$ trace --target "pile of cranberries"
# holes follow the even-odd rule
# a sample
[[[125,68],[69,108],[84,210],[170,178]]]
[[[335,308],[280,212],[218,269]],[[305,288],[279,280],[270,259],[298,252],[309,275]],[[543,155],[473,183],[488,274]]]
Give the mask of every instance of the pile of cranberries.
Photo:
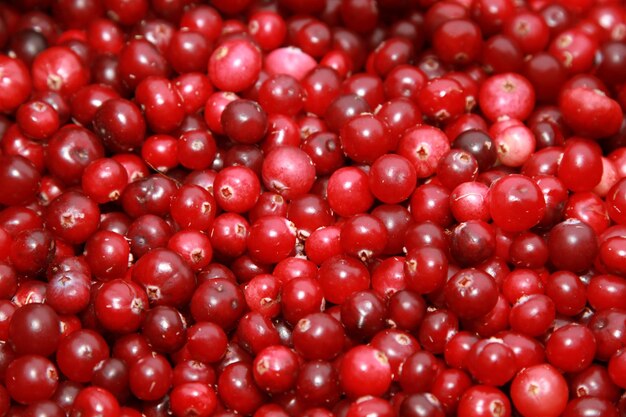
[[[626,5],[623,0],[9,0],[0,2],[0,417],[626,417]]]

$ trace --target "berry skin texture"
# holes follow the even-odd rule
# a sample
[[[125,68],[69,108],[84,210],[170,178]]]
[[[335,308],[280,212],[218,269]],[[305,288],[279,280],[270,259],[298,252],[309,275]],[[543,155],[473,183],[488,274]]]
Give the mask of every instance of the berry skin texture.
[[[505,73],[492,76],[485,81],[481,86],[479,93],[479,101],[481,109],[487,118],[493,122],[504,116],[515,119],[522,120],[526,120],[532,111],[535,100],[535,93],[533,87],[527,79],[520,75],[512,73]]]
[[[340,384],[347,395],[353,398],[357,398],[366,395],[381,396],[387,391],[391,383],[392,377],[391,369],[387,358],[382,352],[372,347],[366,346],[357,346],[348,351],[342,359],[339,371]],[[363,378],[367,378],[369,384],[363,384]]]
[[[271,151],[264,159],[261,173],[264,185],[270,190],[274,191],[288,200],[291,200],[308,192],[313,185],[315,178],[315,168],[311,159],[305,152],[297,148],[285,146],[287,147],[278,147]]]
[[[489,312],[496,305],[498,294],[497,287],[492,277],[481,271],[473,269],[469,269],[460,271],[449,279],[445,285],[444,293],[449,308],[459,316],[464,318],[471,319],[483,316]]]
[[[28,68],[24,64],[21,60],[2,55],[0,58],[0,67],[1,71],[4,75],[0,84],[2,93],[0,103],[0,111],[5,112],[13,111],[15,109],[27,99],[31,92],[32,87],[32,83]]]
[[[170,401],[173,414],[177,417],[182,417],[192,415],[199,417],[208,417],[213,414],[217,406],[217,398],[215,393],[211,387],[200,383],[189,382],[177,386],[170,392]]]
[[[535,183],[528,178],[521,175],[512,174],[504,177],[497,181],[492,186],[489,192],[489,205],[491,216],[495,224],[504,230],[510,232],[516,232],[526,230],[536,225],[543,217],[545,210],[545,202],[542,193]]]
[[[610,136],[614,134],[618,131],[623,119],[623,114],[618,103],[599,90],[583,87],[567,89],[560,95],[559,107],[567,124],[574,130],[576,134],[593,139],[597,139]]]
[[[58,385],[59,375],[57,370],[53,363],[45,357],[37,355],[24,355],[11,362],[6,370],[6,387],[10,396],[16,401],[22,404],[31,404],[40,401],[46,400],[51,397]]]
[[[5,155],[0,157],[0,185],[4,191],[0,197],[0,203],[4,205],[15,205],[26,204],[30,202],[34,199],[37,192],[41,176],[32,163],[22,156],[7,156]]]
[[[511,395],[515,408],[520,412],[522,416],[527,417],[539,415],[556,417],[561,415],[567,405],[568,393],[568,388],[567,383],[559,371],[551,365],[544,364],[542,365],[537,365],[526,368],[519,372],[511,384]]]
[[[241,40],[231,40],[223,43],[214,50],[209,59],[208,66],[208,73],[212,84],[221,90],[226,91],[239,92],[248,88],[253,85],[261,70],[262,58],[260,50],[249,41]]]
[[[616,0],[208,0],[0,0],[0,417],[625,417],[626,411],[626,11]]]

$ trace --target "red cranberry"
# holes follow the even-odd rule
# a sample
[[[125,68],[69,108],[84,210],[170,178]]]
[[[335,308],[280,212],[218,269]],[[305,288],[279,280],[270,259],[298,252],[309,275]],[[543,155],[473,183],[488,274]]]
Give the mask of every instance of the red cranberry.
[[[12,361],[9,365],[6,371],[6,387],[8,392],[12,399],[21,404],[30,404],[49,399],[57,388],[59,375],[57,370],[51,361],[42,356],[36,355],[24,355]]]
[[[221,90],[237,92],[244,90],[253,85],[259,75],[261,68],[261,54],[257,47],[250,42],[243,40],[230,40],[222,44],[215,49],[210,57],[208,65],[209,69],[209,76],[213,84]]]
[[[522,370],[514,379],[511,386],[511,395],[514,406],[524,414],[529,415],[536,413],[542,413],[547,416],[559,416],[564,411],[567,404],[568,394],[568,388],[565,379],[555,368],[550,365],[537,365]]]
[[[53,47],[39,53],[32,64],[33,86],[37,91],[54,91],[65,97],[69,97],[88,82],[88,74],[78,56],[68,48],[64,47]]]
[[[365,395],[383,395],[387,390],[391,382],[391,370],[386,356],[380,351],[372,347],[364,346],[358,346],[348,351],[341,361],[341,367],[339,371],[340,384],[349,396],[353,397],[357,397]],[[365,376],[369,379],[369,383],[366,385],[360,383]]]

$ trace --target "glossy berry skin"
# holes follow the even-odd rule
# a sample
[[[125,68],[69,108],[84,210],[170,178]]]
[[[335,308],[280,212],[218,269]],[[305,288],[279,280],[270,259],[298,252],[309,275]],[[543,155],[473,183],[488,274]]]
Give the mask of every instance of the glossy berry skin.
[[[179,306],[188,302],[192,297],[196,283],[196,279],[191,269],[178,254],[170,250],[158,248],[153,250],[142,257],[135,265],[132,272],[132,279],[146,291],[150,303],[154,305],[162,305]]]
[[[342,359],[339,373],[340,383],[345,392],[351,397],[355,398],[366,395],[382,396],[388,389],[392,378],[391,369],[387,358],[383,353],[372,347],[366,346],[357,346],[348,351]],[[362,384],[363,378],[367,378],[370,382],[366,385]]]
[[[289,255],[294,249],[296,239],[295,228],[292,223],[285,219],[278,216],[267,216],[259,219],[251,225],[250,232],[248,238],[248,249],[252,257],[266,264],[276,263]]]
[[[365,261],[382,253],[386,246],[388,241],[388,234],[383,223],[374,216],[363,214],[352,216],[343,224],[340,239],[341,245],[345,252],[350,255]]]
[[[483,339],[472,346],[468,355],[468,368],[473,377],[481,383],[494,386],[502,386],[515,376],[515,358],[512,349],[504,343],[493,342],[488,339]]]
[[[502,178],[491,187],[489,194],[489,204],[490,212],[495,224],[506,231],[515,232],[526,230],[536,225],[543,217],[545,210],[545,202],[542,194],[537,185],[528,178],[517,174],[513,174]]]
[[[626,216],[623,215],[622,209],[626,204],[626,181],[620,180],[612,187],[607,195],[606,204],[607,202],[607,209],[608,213],[612,220],[619,224],[626,224]]]
[[[296,354],[287,347],[279,346],[269,346],[258,353],[253,363],[253,373],[256,384],[261,388],[269,392],[277,393],[286,391],[295,386],[297,376],[298,362],[298,358]]]
[[[559,106],[568,125],[579,135],[592,138],[597,138],[609,136],[617,132],[621,123],[623,116],[616,101],[608,97],[602,92],[596,89],[577,87],[578,88],[567,89],[561,94]],[[588,122],[584,124],[580,123],[583,116]]]
[[[129,372],[130,377],[129,382],[129,386],[132,393],[137,397],[145,401],[158,400],[167,393],[171,386],[172,372],[171,366],[163,356],[155,354],[154,355],[142,358],[132,365]]]
[[[231,329],[245,312],[245,300],[242,290],[232,281],[225,278],[216,278],[205,282],[198,286],[193,294],[190,307],[191,313],[194,319],[199,322],[206,321],[211,321],[226,329]]]
[[[59,318],[55,311],[47,305],[35,304],[28,304],[17,309],[12,316],[8,331],[9,341],[17,354],[36,354],[44,356],[50,356],[57,348],[60,335],[60,327]]]
[[[50,157],[46,162],[47,167],[51,174],[57,177],[67,184],[79,184],[81,181],[81,176],[85,169],[92,161],[104,157],[104,148],[100,140],[90,131],[79,126],[70,124],[63,127],[52,136],[48,143],[48,149],[49,155],[54,155],[54,157]]]
[[[459,223],[452,231],[450,243],[450,249],[452,257],[462,266],[471,266],[479,264],[488,259],[494,254],[496,247],[496,235],[492,227],[485,222],[474,220]]]
[[[546,345],[546,355],[549,362],[558,368],[568,372],[575,372],[583,370],[589,366],[592,362],[596,352],[596,342],[592,332],[587,327],[574,324],[568,324],[558,329],[551,334]]]
[[[231,363],[226,367],[218,379],[217,392],[225,406],[244,414],[253,414],[263,403],[265,398],[263,394],[255,384],[251,365],[243,362]]]
[[[87,387],[81,390],[76,397],[72,406],[72,411],[70,415],[73,417],[84,416],[94,417],[98,415],[105,417],[120,415],[122,416],[120,406],[116,398],[107,390],[97,387]]]
[[[14,110],[27,99],[31,92],[32,86],[32,81],[28,69],[21,60],[8,57],[4,54],[0,59],[0,66],[6,75],[2,80],[2,104],[1,108],[2,112],[8,112]]]
[[[0,198],[0,202],[4,205],[17,205],[29,203],[34,199],[37,192],[41,176],[32,163],[22,156],[7,156],[5,155],[0,157],[1,166],[0,173],[0,185],[5,191]]]
[[[199,322],[189,328],[187,332],[187,349],[192,357],[204,363],[211,363],[219,361],[223,357],[226,352],[228,340],[226,334],[219,326],[214,323],[208,322]]]
[[[289,200],[307,193],[311,188],[315,179],[315,168],[311,159],[304,151],[294,147],[284,146],[286,147],[278,147],[269,152],[263,161],[261,174],[264,185],[270,190],[274,191]]]
[[[208,71],[211,83],[221,90],[226,91],[239,92],[253,85],[261,69],[262,62],[261,53],[255,45],[248,41],[244,40],[231,40],[223,43],[214,50],[209,59],[208,66]]]
[[[59,376],[56,368],[52,362],[46,358],[38,355],[24,355],[11,362],[6,369],[6,387],[10,396],[19,403],[24,404],[29,404],[49,399],[57,388]]]
[[[518,411],[525,417],[539,414],[547,416],[559,416],[564,411],[567,404],[568,394],[568,389],[566,381],[563,377],[555,368],[550,365],[544,364],[529,367],[519,372],[513,381],[511,387],[511,395],[513,404]]]
[[[592,416],[615,417],[626,412],[626,149],[626,13],[616,1],[414,0],[212,0],[209,5],[193,0],[23,0],[0,4],[0,136],[0,417],[427,417],[559,417]]]
[[[346,217],[367,211],[374,202],[374,198],[368,186],[368,175],[356,167],[342,167],[333,173],[329,179],[327,192],[329,206],[339,215]]]
[[[438,417],[443,417],[445,414],[441,403],[432,393],[419,393],[415,394],[412,394],[406,397],[402,402],[400,406],[400,414],[410,416],[426,415]]]
[[[344,255],[339,255],[326,260],[320,267],[318,275],[318,280],[324,294],[325,299],[336,304],[340,304],[348,298],[351,294],[360,290],[364,290],[369,287],[370,279],[370,275],[366,267],[357,259]]]
[[[208,417],[212,415],[217,407],[217,398],[215,392],[211,387],[201,383],[189,382],[174,387],[170,394],[170,402],[173,414],[178,417],[181,416],[194,415],[198,417]]]
[[[433,120],[444,122],[451,120],[462,114],[465,109],[466,103],[463,89],[460,83],[453,79],[439,78],[430,81],[421,89],[418,97],[421,110],[424,116],[428,117]]]
[[[88,82],[88,74],[77,55],[68,48],[64,47],[52,47],[44,51],[37,56],[33,62],[32,66],[33,84],[34,89],[40,91],[53,91],[57,92],[62,96],[69,97]]]
[[[281,304],[281,311],[286,320],[293,325],[308,314],[316,313],[322,311],[324,304],[324,287],[313,278],[302,276],[290,280],[283,285]]]
[[[340,133],[340,141],[345,154],[351,159],[358,163],[371,163],[391,148],[391,144],[385,130],[385,125],[377,118],[373,115],[369,114],[359,114],[348,120],[341,126]]]
[[[408,159],[398,155],[383,155],[375,160],[371,167],[369,175],[370,183],[370,188],[375,197],[385,203],[390,204],[400,203],[408,198],[414,189],[417,181],[417,175],[414,168]]]
[[[434,127],[426,125],[422,125],[407,130],[399,141],[397,153],[405,157],[413,164],[418,178],[425,178],[435,173],[439,161],[450,149],[449,140],[442,131]]]
[[[546,332],[556,316],[556,310],[552,299],[543,294],[533,294],[526,297],[522,297],[513,305],[509,314],[509,322],[513,330],[526,335],[536,337]]]
[[[231,139],[236,142],[246,144],[253,144],[262,140],[268,128],[268,124],[267,115],[264,109],[257,103],[251,100],[240,99],[231,102],[225,107],[220,119],[224,133]]]
[[[165,353],[172,353],[182,348],[185,342],[186,330],[186,324],[182,316],[178,310],[174,308],[166,306],[158,306],[149,310],[146,315],[142,327],[142,334],[156,352]]]
[[[95,277],[103,281],[107,281],[113,278],[118,278],[122,277],[128,268],[130,253],[130,246],[124,237],[116,233],[108,231],[99,231],[90,237],[85,247],[86,259]]]
[[[496,284],[492,277],[481,271],[474,269],[466,269],[460,271],[449,279],[445,285],[444,292],[448,307],[459,316],[470,319],[480,317],[486,314],[496,305],[498,293]]]
[[[121,195],[128,182],[128,175],[121,163],[109,158],[103,158],[92,161],[84,170],[81,182],[82,188],[86,195],[98,203],[101,204],[117,200]]]
[[[213,222],[217,208],[215,200],[209,192],[198,186],[194,185],[184,185],[176,191],[171,200],[170,205],[170,213],[174,221],[181,227],[185,229],[191,229],[200,231],[209,229]]]
[[[86,382],[91,380],[95,365],[109,356],[109,348],[104,338],[93,330],[83,329],[75,331],[60,341],[59,347],[56,353],[56,360],[60,370],[65,375],[71,380],[77,382]]]
[[[447,278],[449,265],[445,252],[441,249],[434,247],[416,247],[407,254],[404,265],[404,271],[406,278],[406,288],[419,294],[426,294],[431,293],[442,288],[446,282]]]
[[[105,283],[97,292],[94,303],[96,316],[100,324],[107,330],[117,333],[128,333],[138,330],[143,321],[145,314],[148,308],[148,298],[145,292],[140,286],[133,282],[129,282],[122,279],[115,279]]]
[[[550,262],[558,268],[573,272],[577,272],[582,271],[590,267],[598,251],[598,247],[597,238],[592,228],[585,223],[574,219],[570,219],[557,224],[550,232],[548,239],[548,248],[550,255]]]
[[[568,189],[577,192],[589,191],[595,187],[600,182],[603,170],[602,165],[602,151],[596,142],[587,139],[577,138],[571,138],[566,143],[562,158],[560,161],[557,175]]]
[[[482,385],[477,385],[467,389],[460,399],[457,412],[461,415],[466,415],[476,417],[507,417],[511,416],[511,406],[510,401],[504,393],[498,389],[490,386]]]
[[[146,123],[138,107],[132,102],[121,98],[106,101],[97,111],[94,117],[94,130],[103,141],[107,148],[117,151],[131,151],[140,146],[143,142],[146,130]]]
[[[326,360],[330,360],[336,357],[341,351],[344,344],[345,332],[340,322],[331,315],[326,313],[314,313],[305,316],[298,321],[294,328],[292,335],[295,350],[304,358],[308,360],[313,360],[317,359]]]
[[[344,302],[341,307],[341,321],[345,328],[348,335],[358,340],[367,340],[383,330],[384,326],[384,318],[386,315],[386,307],[382,298],[372,291],[358,291],[350,295]]]
[[[39,229],[23,230],[14,237],[10,249],[10,253],[9,257],[17,273],[34,276],[42,272],[47,267],[56,251],[56,246],[53,235],[48,231]]]
[[[256,204],[261,190],[259,180],[251,169],[241,166],[224,167],[216,176],[213,184],[214,194],[216,201],[221,208],[230,212],[243,213],[250,210]]]
[[[18,125],[24,134],[36,140],[44,140],[50,137],[60,126],[59,116],[55,109],[50,105],[44,101],[30,101],[21,106],[18,110],[16,116]]]
[[[147,123],[148,128],[156,133],[164,133],[173,131],[180,125],[185,114],[180,96],[171,82],[164,77],[150,76],[141,81],[135,91],[135,101],[143,111],[144,117]]]

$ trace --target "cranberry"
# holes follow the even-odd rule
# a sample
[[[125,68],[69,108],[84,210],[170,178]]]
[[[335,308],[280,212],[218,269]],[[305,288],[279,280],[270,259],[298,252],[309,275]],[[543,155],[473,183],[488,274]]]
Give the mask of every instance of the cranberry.
[[[35,90],[42,91],[54,91],[65,97],[69,97],[88,82],[88,74],[78,56],[68,48],[64,47],[53,47],[41,52],[34,60],[32,64],[33,86]]]
[[[102,158],[93,161],[87,166],[83,172],[82,181],[82,186],[84,193],[99,204],[117,200],[128,183],[128,175],[121,163],[109,158]]]
[[[166,394],[170,388],[172,377],[172,369],[170,365],[163,356],[155,354],[155,355],[145,357],[140,359],[130,367],[129,376],[129,384],[131,392],[139,399],[151,401],[158,400]]]
[[[383,395],[387,390],[391,382],[391,369],[387,357],[380,351],[372,347],[364,346],[358,346],[348,351],[341,361],[341,367],[339,371],[340,384],[349,396],[354,397],[358,397],[364,395]],[[369,383],[365,385],[359,383],[366,375],[369,379]]]
[[[250,42],[242,39],[243,40],[231,40],[223,43],[214,50],[210,57],[208,65],[211,82],[217,87],[225,91],[239,92],[253,85],[259,75],[261,68],[261,54],[257,47]]]
[[[548,416],[559,416],[564,411],[567,404],[568,394],[568,388],[565,379],[555,368],[550,365],[536,365],[522,370],[514,379],[511,386],[511,396],[515,407],[524,415],[534,415],[537,413]]]
[[[217,399],[214,390],[210,387],[204,384],[194,382],[190,382],[176,386],[170,394],[170,402],[172,410],[175,415],[195,415],[199,417],[207,417],[211,416],[217,407]]]
[[[278,147],[269,152],[263,160],[262,170],[261,174],[264,185],[269,189],[278,193],[287,199],[292,199],[308,192],[311,188],[315,179],[315,168],[311,159],[304,151],[294,147],[284,146],[286,147]]]
[[[135,91],[135,100],[143,111],[145,119],[149,128],[156,133],[162,133],[169,132],[177,128],[182,122],[184,115],[183,105],[180,96],[171,82],[163,77],[153,76],[149,76],[139,83]]]
[[[243,293],[237,285],[225,278],[215,278],[207,281],[201,284],[193,294],[190,307],[193,318],[197,321],[211,321],[219,325],[224,328],[232,328],[245,311],[245,301]]]
[[[178,306],[188,302],[191,299],[195,285],[195,277],[191,269],[177,253],[167,249],[155,249],[145,255],[136,263],[132,272],[132,279],[145,289],[150,302],[157,305],[163,305]]]
[[[587,397],[600,398],[608,400],[612,402],[619,398],[619,389],[611,380],[607,369],[600,365],[592,365],[571,377],[569,386],[572,397],[576,398]]]
[[[407,158],[414,166],[418,178],[425,178],[435,173],[439,159],[450,150],[449,140],[441,130],[431,126],[424,125],[408,129],[404,134],[400,140],[397,151],[401,155]]]
[[[226,406],[236,411],[246,414],[254,413],[264,402],[264,395],[254,383],[252,365],[240,362],[234,363],[226,367],[218,379],[217,392]]]
[[[141,145],[145,136],[146,125],[138,107],[133,103],[124,99],[112,99],[105,102],[99,108],[94,117],[94,127],[96,132],[100,136],[107,147],[117,151],[129,151]]]
[[[626,409],[622,395],[625,336],[626,186],[624,48],[626,17],[619,5],[583,0],[518,4],[511,0],[345,0],[213,1],[210,6],[182,0],[28,0],[0,5],[0,85],[0,138],[0,342],[0,415],[147,416],[359,417],[364,416],[615,416]]]
[[[56,355],[56,360],[60,370],[71,380],[77,382],[87,382],[91,380],[95,365],[109,356],[109,348],[104,338],[93,330],[82,329],[74,332],[61,340]]]
[[[505,230],[513,232],[526,230],[536,225],[543,217],[545,210],[545,202],[539,189],[529,178],[519,175],[514,174],[502,178],[494,184],[490,190],[489,197],[489,206],[492,217],[496,225]]]
[[[578,87],[564,90],[560,97],[559,106],[567,123],[577,134],[595,138],[610,136],[618,131],[623,118],[617,102],[616,102],[601,91],[594,89],[582,87]],[[589,122],[583,125],[580,122],[580,117],[586,118]]]
[[[567,220],[555,226],[551,231],[548,238],[548,247],[550,255],[550,260],[557,268],[575,272],[583,271],[588,268],[592,263],[598,250],[597,238],[592,228],[585,223],[578,220]]]
[[[5,75],[2,79],[2,90],[6,92],[2,94],[2,106],[0,109],[4,112],[9,112],[15,109],[27,99],[31,92],[32,86],[32,81],[28,69],[21,60],[11,58],[5,55],[0,58],[0,67]]]
[[[12,399],[22,404],[30,404],[49,399],[51,397],[58,385],[59,374],[56,368],[51,361],[42,356],[36,355],[23,355],[11,362],[6,371],[6,386],[8,393]]]
[[[55,352],[59,343],[60,331],[59,317],[55,311],[47,305],[33,304],[27,304],[16,309],[11,318],[8,330],[9,341],[17,354],[36,354],[44,356],[48,356]]]
[[[583,370],[591,364],[595,355],[595,339],[591,331],[586,327],[575,324],[568,324],[558,329],[551,334],[546,345],[546,352],[548,360],[551,364],[565,371],[573,372]]]
[[[458,413],[470,416],[501,416],[503,417],[511,415],[511,405],[509,400],[502,391],[494,387],[483,385],[477,385],[468,389],[460,398],[458,406]]]
[[[77,192],[69,192],[61,195],[51,202],[47,209],[46,218],[49,226],[54,234],[59,237],[70,243],[81,243],[86,241],[96,230],[98,226],[100,214],[97,204],[81,193]]]

